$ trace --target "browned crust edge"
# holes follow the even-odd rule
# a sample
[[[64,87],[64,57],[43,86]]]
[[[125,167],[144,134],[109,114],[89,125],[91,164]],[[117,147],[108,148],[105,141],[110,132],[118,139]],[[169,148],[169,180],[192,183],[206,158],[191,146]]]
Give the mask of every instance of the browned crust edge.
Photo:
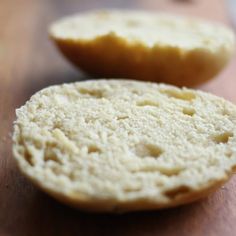
[[[222,70],[231,58],[231,53],[223,49],[215,53],[211,53],[210,50],[202,49],[196,49],[188,51],[175,47],[167,47],[157,46],[149,48],[142,44],[137,42],[133,43],[129,43],[124,39],[120,38],[113,33],[107,35],[95,38],[94,40],[83,41],[79,40],[66,40],[55,38],[51,36],[57,47],[68,60],[81,69],[91,75],[97,77],[129,78],[139,80],[159,82],[167,83],[179,86],[193,86],[210,80]]]

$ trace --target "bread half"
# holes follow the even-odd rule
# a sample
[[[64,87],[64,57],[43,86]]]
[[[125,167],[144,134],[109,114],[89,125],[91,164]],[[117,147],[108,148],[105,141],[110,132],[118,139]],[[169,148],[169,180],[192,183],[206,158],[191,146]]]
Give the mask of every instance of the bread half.
[[[13,151],[21,172],[42,189],[57,199],[78,208],[91,211],[116,211],[121,212],[165,208],[188,203],[204,197],[223,183],[230,177],[236,165],[236,107],[229,102],[207,93],[155,83],[120,80],[98,80],[59,85],[46,88],[32,96],[30,100],[16,112],[17,118],[14,124]]]
[[[64,18],[54,23],[50,28],[50,36],[67,59],[87,73],[97,77],[130,78],[134,79],[168,83],[180,86],[191,86],[199,84],[213,78],[224,67],[231,57],[233,53],[235,44],[235,38],[233,32],[224,26],[190,18],[151,12],[128,10],[104,10],[87,12]]]

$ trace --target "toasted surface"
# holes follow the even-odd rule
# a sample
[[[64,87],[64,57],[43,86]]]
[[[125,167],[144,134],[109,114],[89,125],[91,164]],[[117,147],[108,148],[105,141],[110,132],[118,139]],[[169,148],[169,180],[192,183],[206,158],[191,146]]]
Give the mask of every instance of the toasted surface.
[[[99,80],[73,83],[49,87],[33,95],[29,101],[17,111],[17,119],[14,126],[14,137],[13,152],[21,171],[30,179],[44,190],[59,200],[85,210],[100,211],[127,211],[164,208],[187,203],[198,199],[206,195],[228,179],[236,165],[236,108],[233,104],[215,96],[203,92],[186,89],[179,89],[169,85],[121,80]]]
[[[94,11],[83,13],[62,19],[55,23],[50,28],[50,35],[64,55],[71,61],[89,74],[102,77],[118,77],[155,81],[188,86],[195,85],[210,79],[220,71],[229,60],[233,53],[235,42],[235,38],[233,32],[225,27],[218,24],[214,24],[195,19],[152,12],[124,10],[105,10],[101,11]]]

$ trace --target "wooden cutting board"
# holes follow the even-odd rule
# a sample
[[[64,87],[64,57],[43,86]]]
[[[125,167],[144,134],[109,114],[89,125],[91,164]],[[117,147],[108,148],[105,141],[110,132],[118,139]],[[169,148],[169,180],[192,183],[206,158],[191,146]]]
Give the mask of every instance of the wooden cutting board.
[[[0,236],[57,235],[131,235],[198,236],[204,235],[211,236],[236,236],[236,177],[232,178],[226,185],[206,199],[193,204],[172,209],[152,212],[136,213],[121,215],[99,215],[83,213],[60,204],[38,190],[23,177],[19,173],[13,160],[11,150],[12,123],[15,118],[15,109],[25,103],[33,93],[49,85],[78,80],[85,77],[69,65],[56,50],[47,37],[47,27],[49,23],[61,16],[88,9],[109,7],[136,8],[156,10],[163,10],[197,16],[230,24],[224,0],[133,0],[128,1],[122,0],[38,0],[0,0]],[[214,80],[200,87],[202,89],[224,97],[236,103],[236,59],[234,58],[224,71]]]

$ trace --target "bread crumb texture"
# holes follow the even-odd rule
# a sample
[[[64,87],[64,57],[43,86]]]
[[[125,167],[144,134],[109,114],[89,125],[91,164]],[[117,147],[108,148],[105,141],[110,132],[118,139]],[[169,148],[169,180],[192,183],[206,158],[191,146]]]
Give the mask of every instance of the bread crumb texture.
[[[236,165],[236,107],[231,103],[210,94],[198,91],[161,84],[123,80],[98,80],[73,83],[49,87],[33,95],[29,101],[17,111],[17,119],[14,125],[14,137],[13,152],[21,171],[37,185],[58,199],[74,206],[88,210],[109,211],[128,211],[163,208],[186,203],[198,199],[211,189],[225,181],[232,173]]]
[[[97,76],[130,78],[142,80],[159,81],[172,84],[190,86],[201,83],[212,78],[224,67],[231,57],[235,46],[235,38],[233,32],[225,26],[218,24],[206,22],[198,19],[176,16],[160,13],[130,10],[98,10],[78,14],[73,16],[63,18],[50,26],[50,34],[63,54],[76,65],[88,73]]]

